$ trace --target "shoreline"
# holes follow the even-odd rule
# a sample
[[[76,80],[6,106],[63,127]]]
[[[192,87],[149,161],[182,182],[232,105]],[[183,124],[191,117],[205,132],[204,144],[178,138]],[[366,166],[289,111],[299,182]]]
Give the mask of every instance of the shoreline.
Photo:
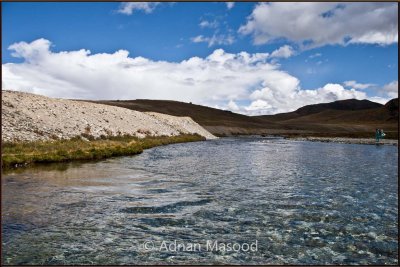
[[[301,141],[322,142],[336,143],[347,144],[355,144],[374,145],[391,145],[398,146],[398,140],[392,139],[381,139],[378,144],[377,144],[375,139],[373,138],[360,138],[338,137],[314,137],[310,136],[308,137],[285,137],[285,139],[288,139],[296,141]]]
[[[94,139],[88,140],[78,136],[78,137],[66,140],[23,142],[7,143],[9,142],[2,142],[2,164],[1,162],[2,171],[7,171],[27,167],[31,167],[36,164],[55,163],[98,160],[120,156],[127,156],[140,154],[146,149],[176,143],[183,143],[200,141],[204,141],[207,139],[197,134],[185,134],[176,136],[166,136],[146,137],[141,139],[134,136],[112,136],[102,139]],[[255,135],[259,137],[281,137],[288,140],[298,141],[322,142],[348,144],[353,144],[376,145],[375,138],[324,137],[302,136],[304,137],[294,136],[275,135],[267,136]],[[398,140],[390,139],[382,139],[378,145],[389,145],[398,146]],[[231,136],[235,138],[241,136]]]
[[[1,161],[2,172],[14,169],[18,169],[24,167],[30,167],[36,164],[57,163],[64,162],[97,160],[120,156],[127,156],[140,154],[146,149],[171,144],[201,141],[205,141],[206,138],[197,134],[184,134],[175,136],[149,136],[141,139],[135,136],[112,136],[102,139],[96,139],[86,140],[79,136],[75,138],[51,141],[17,142],[12,143],[2,142],[2,150]]]

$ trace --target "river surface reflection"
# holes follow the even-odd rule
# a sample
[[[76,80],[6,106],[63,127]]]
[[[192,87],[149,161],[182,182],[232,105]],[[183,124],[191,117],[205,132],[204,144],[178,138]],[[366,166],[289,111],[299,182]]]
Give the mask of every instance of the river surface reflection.
[[[277,138],[242,138],[223,138],[211,141],[170,145],[146,150],[142,155],[115,158],[89,163],[56,164],[5,173],[2,177],[2,264],[239,264],[394,264],[398,262],[398,149],[394,146],[378,146],[291,141]],[[238,244],[257,242],[257,251],[163,251],[143,247],[147,241],[157,248],[163,242],[176,241],[183,244],[196,243],[204,244],[208,240]]]

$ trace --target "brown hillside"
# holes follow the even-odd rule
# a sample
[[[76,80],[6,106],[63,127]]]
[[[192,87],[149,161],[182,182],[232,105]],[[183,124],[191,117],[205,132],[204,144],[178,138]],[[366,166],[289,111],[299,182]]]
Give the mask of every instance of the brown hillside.
[[[214,108],[193,104],[176,101],[166,100],[129,100],[107,101],[95,101],[95,102],[109,105],[122,107],[143,112],[149,111],[163,113],[176,116],[189,116],[198,123],[203,126],[224,126],[235,127],[258,128],[266,128],[265,121],[257,118],[231,112]],[[268,123],[268,127],[277,128],[285,127],[275,123]]]
[[[397,124],[398,120],[398,99],[394,99],[383,105],[366,100],[349,99],[340,101],[305,106],[293,112],[272,115],[256,116],[248,116],[226,111],[194,104],[175,101],[161,100],[138,100],[96,101],[94,102],[141,111],[152,111],[177,116],[188,116],[212,133],[216,135],[257,134],[291,134],[308,135],[368,137],[374,132],[375,128],[382,128],[389,133],[388,137],[394,138],[398,136]]]

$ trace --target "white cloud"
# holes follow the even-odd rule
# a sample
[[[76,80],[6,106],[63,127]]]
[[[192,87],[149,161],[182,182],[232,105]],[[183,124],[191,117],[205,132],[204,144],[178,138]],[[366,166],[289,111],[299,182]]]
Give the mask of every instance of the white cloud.
[[[240,111],[240,109],[238,105],[232,100],[230,100],[227,106],[229,110],[234,111]]]
[[[379,96],[370,97],[370,100],[373,101],[384,104],[391,99],[399,97],[398,96],[398,81],[393,81],[379,88],[376,84],[367,84],[357,83],[356,81],[352,80],[350,81],[346,81],[343,83],[345,87],[352,88],[359,90],[363,90],[371,87],[375,90],[376,90]]]
[[[291,111],[304,105],[350,98],[362,99],[367,97],[364,92],[353,89],[348,90],[337,84],[329,84],[315,90],[301,90],[299,80],[295,77],[280,69],[280,66],[267,61],[269,57],[269,53],[253,53],[241,52],[236,54],[228,53],[221,49],[217,49],[205,58],[195,57],[179,62],[156,61],[141,57],[129,57],[128,51],[120,50],[113,53],[103,53],[93,54],[88,50],[54,52],[50,50],[51,42],[44,39],[39,39],[30,43],[22,42],[14,44],[8,48],[13,51],[13,55],[23,59],[23,63],[7,63],[2,65],[3,80],[1,86],[5,89],[25,91],[54,97],[86,99],[169,99],[225,108],[237,112],[248,114],[268,114]],[[393,85],[388,85],[388,91],[393,92]],[[250,105],[237,104],[250,102]]]
[[[235,4],[234,2],[226,2],[226,5],[228,9],[229,10],[233,8]]]
[[[356,89],[362,89],[360,90],[366,89],[370,87],[375,86],[375,84],[371,84],[367,83],[368,84],[357,83],[357,82],[353,80],[351,81],[345,81],[343,84],[347,87],[348,87]]]
[[[202,28],[217,28],[219,24],[216,20],[212,21],[210,21],[204,20],[200,22],[199,25]]]
[[[316,53],[309,56],[310,59],[318,57],[321,57],[323,55],[320,53]]]
[[[161,3],[158,2],[123,2],[125,3],[121,3],[119,9],[116,11],[119,13],[127,15],[131,15],[132,14],[134,10],[139,10],[144,12],[148,14],[153,12],[156,7]]]
[[[203,42],[208,44],[208,47],[211,47],[215,45],[229,45],[235,42],[235,41],[234,37],[230,34],[220,34],[214,33],[213,36],[209,37],[206,37],[202,35],[199,35],[191,38],[191,41],[195,43],[199,43]]]
[[[298,90],[298,84],[287,84],[286,89],[277,90],[276,88],[267,86],[261,89],[254,91],[249,97],[254,101],[249,105],[251,106],[244,108],[249,111],[254,115],[270,114],[286,112],[295,110],[303,106],[311,104],[331,102],[339,100],[355,98],[356,99],[366,99],[367,95],[363,92],[358,91],[354,89],[348,90],[337,84],[326,84],[324,87],[313,90]]]
[[[199,24],[200,28],[208,28],[213,29],[213,34],[208,36],[198,35],[191,38],[192,42],[196,42],[198,43],[203,42],[208,44],[208,47],[211,47],[215,45],[229,45],[234,43],[235,41],[234,31],[228,26],[228,22],[225,20],[227,16],[218,16],[211,14],[206,14],[208,19],[201,18],[201,20]]]
[[[294,51],[292,47],[288,45],[283,45],[285,46],[282,46],[278,49],[277,49],[271,53],[271,57],[275,57],[288,58],[294,55]]]
[[[392,81],[392,82],[385,85],[383,87],[381,91],[385,94],[390,98],[397,98],[398,96],[398,81]]]
[[[195,43],[206,42],[207,42],[208,39],[206,38],[202,35],[197,35],[199,36],[193,37],[192,36],[191,41]]]
[[[243,108],[247,111],[251,113],[249,114],[257,115],[264,114],[265,111],[267,111],[273,107],[266,101],[261,99],[258,99],[254,101],[248,106]]]
[[[373,102],[379,103],[384,105],[385,104],[391,99],[389,98],[381,97],[377,96],[374,96],[370,97],[367,99]]]
[[[239,28],[239,32],[245,35],[251,34],[255,45],[264,44],[275,39],[281,38],[285,38],[298,44],[304,48],[310,48],[333,44],[363,43],[387,45],[398,42],[398,12],[397,3],[325,3],[285,3],[274,2],[270,3],[261,3],[256,6],[251,14],[247,19],[247,23]]]

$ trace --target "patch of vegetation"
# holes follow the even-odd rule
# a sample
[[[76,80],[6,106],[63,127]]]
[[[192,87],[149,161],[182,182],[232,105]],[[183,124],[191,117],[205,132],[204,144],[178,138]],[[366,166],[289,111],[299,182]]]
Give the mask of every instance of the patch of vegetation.
[[[191,142],[205,140],[205,138],[199,135],[189,135],[184,135],[175,136],[167,137],[169,136],[148,137],[141,139],[134,136],[124,135],[107,137],[103,136],[99,139],[83,140],[80,136],[67,140],[38,141],[32,142],[28,142],[2,143],[2,162],[1,164],[3,169],[15,168],[21,166],[27,166],[36,163],[65,162],[75,160],[95,160],[118,156],[135,155],[143,152],[143,150],[157,146],[165,145],[175,143]]]

